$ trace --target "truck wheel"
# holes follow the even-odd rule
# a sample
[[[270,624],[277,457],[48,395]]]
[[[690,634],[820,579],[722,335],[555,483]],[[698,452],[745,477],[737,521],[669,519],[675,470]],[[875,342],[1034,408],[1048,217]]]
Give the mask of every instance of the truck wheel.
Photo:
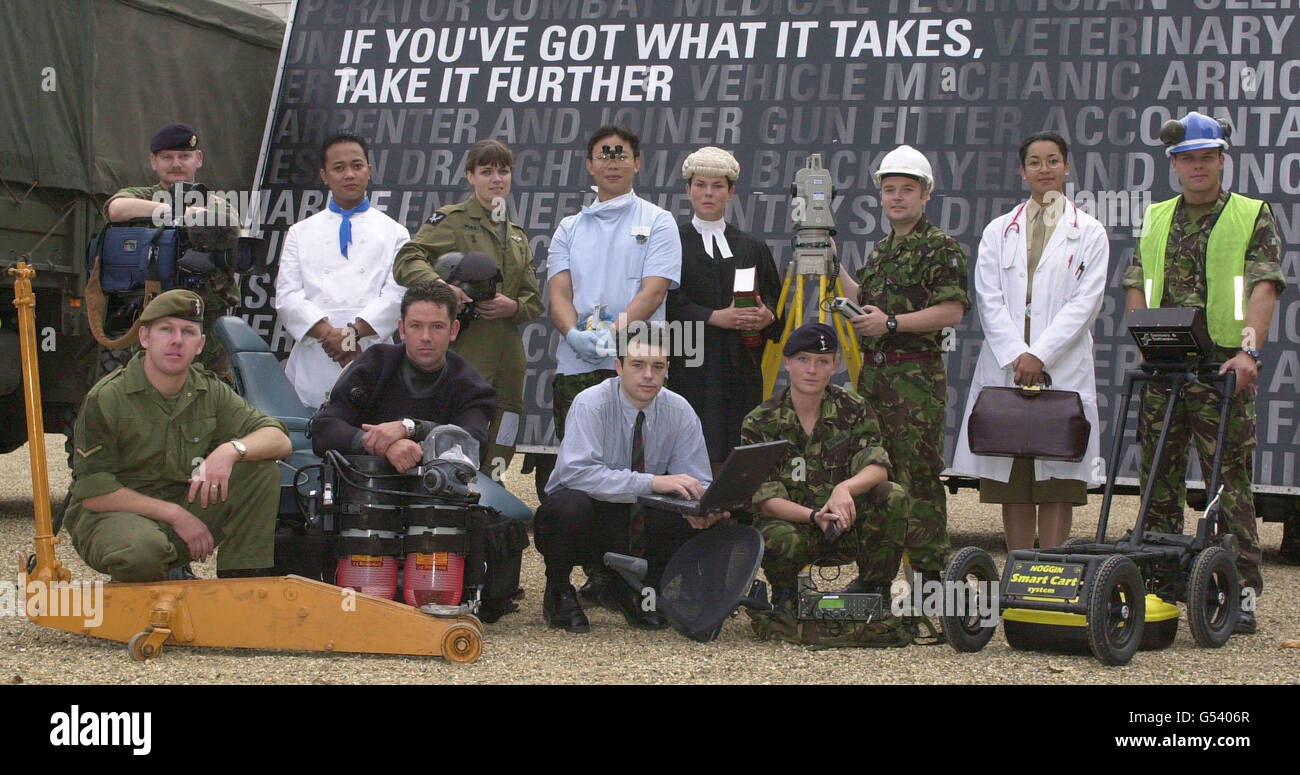
[[[981,650],[993,636],[996,627],[982,623],[980,616],[979,595],[983,594],[1000,580],[994,561],[988,552],[978,547],[964,547],[950,559],[944,574],[945,588],[963,590],[967,593],[953,601],[959,609],[950,612],[946,610],[941,618],[942,630],[947,641],[957,652],[975,652]]]
[[[1205,648],[1217,648],[1223,646],[1232,634],[1237,619],[1240,596],[1240,587],[1235,564],[1229,554],[1223,548],[1215,546],[1206,549],[1197,555],[1192,565],[1188,586],[1187,613],[1190,630],[1198,645]]]
[[[1113,555],[1105,560],[1096,573],[1089,595],[1087,631],[1090,648],[1097,659],[1104,664],[1114,666],[1128,664],[1141,643],[1145,621],[1145,589],[1141,572],[1132,560],[1122,555]]]
[[[132,356],[131,349],[113,350],[101,346],[99,350],[98,363],[98,369],[94,378],[95,382],[128,362]]]

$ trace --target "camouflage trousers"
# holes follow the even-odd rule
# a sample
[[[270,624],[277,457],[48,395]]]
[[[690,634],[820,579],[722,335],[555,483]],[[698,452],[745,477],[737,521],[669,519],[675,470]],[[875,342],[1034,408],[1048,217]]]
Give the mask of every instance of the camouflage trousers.
[[[599,369],[594,371],[581,374],[567,375],[556,374],[552,381],[553,407],[557,440],[563,440],[564,420],[573,401],[580,392],[616,375],[615,370]]]
[[[862,582],[888,588],[899,568],[912,500],[901,486],[889,481],[879,492],[868,493],[854,498],[858,516],[851,529],[832,542],[827,540],[820,529],[809,524],[798,524],[762,516],[755,517],[755,525],[763,536],[765,545],[762,567],[771,587],[795,587],[799,571],[809,563],[830,564],[856,562]]]
[[[1165,449],[1166,467],[1156,481],[1148,511],[1147,530],[1181,534],[1184,527],[1188,441],[1194,441],[1201,469],[1208,487],[1218,429],[1220,394],[1210,386],[1191,384],[1186,386],[1183,398],[1175,408]],[[1257,594],[1262,592],[1261,555],[1252,489],[1254,449],[1257,443],[1255,401],[1258,386],[1252,385],[1231,399],[1222,466],[1223,493],[1220,506],[1228,528],[1238,539],[1237,569],[1243,585],[1252,587]],[[1137,433],[1142,445],[1142,484],[1145,489],[1168,399],[1167,388],[1147,384],[1142,393]]]
[[[915,504],[909,517],[905,546],[913,569],[930,575],[941,573],[950,544],[947,529],[946,495],[939,477],[944,468],[943,448],[945,435],[946,371],[941,359],[879,366],[863,364],[856,389],[876,414],[882,434],[882,444],[890,457],[891,480],[905,487]]]

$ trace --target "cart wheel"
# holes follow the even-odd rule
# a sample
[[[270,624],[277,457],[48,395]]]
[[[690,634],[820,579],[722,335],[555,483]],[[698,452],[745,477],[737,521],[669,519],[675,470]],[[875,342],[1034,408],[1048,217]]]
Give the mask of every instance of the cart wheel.
[[[1188,587],[1187,611],[1189,626],[1193,636],[1198,645],[1205,648],[1217,648],[1223,646],[1231,635],[1237,619],[1240,596],[1240,586],[1235,565],[1229,553],[1219,546],[1213,546],[1199,553],[1193,562]]]
[[[150,633],[146,631],[142,631],[132,636],[127,645],[128,652],[135,661],[142,662],[146,662],[160,656],[160,650],[155,649],[147,644],[146,640]]]
[[[1115,666],[1127,664],[1136,652],[1141,642],[1145,623],[1145,590],[1141,572],[1132,560],[1121,555],[1107,557],[1097,572],[1089,595],[1087,631],[1090,648],[1096,658],[1104,664]]]
[[[1004,637],[1010,647],[1015,650],[1034,650],[1041,647],[1041,643],[1033,637],[1032,628],[1027,626],[1023,623],[1009,619],[1003,619]]]
[[[478,630],[468,624],[458,623],[450,626],[444,633],[442,640],[442,656],[449,661],[457,663],[470,663],[474,661],[480,656],[482,648],[482,640]]]
[[[981,650],[993,636],[996,627],[981,623],[979,595],[991,585],[996,585],[1000,580],[994,561],[989,553],[977,547],[965,547],[951,558],[945,570],[944,577],[946,585],[964,584],[966,593],[955,600],[958,610],[944,613],[941,617],[942,630],[948,643],[958,652],[975,652]]]

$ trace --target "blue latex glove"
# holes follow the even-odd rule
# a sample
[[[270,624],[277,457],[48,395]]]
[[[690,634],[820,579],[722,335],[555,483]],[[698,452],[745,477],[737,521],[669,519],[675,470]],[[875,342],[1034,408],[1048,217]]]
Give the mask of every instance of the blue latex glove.
[[[581,330],[575,327],[570,329],[564,340],[570,345],[580,358],[590,363],[600,363],[605,356],[601,340],[608,337],[608,332]]]
[[[613,357],[617,355],[617,348],[612,330],[607,328],[596,331],[599,336],[597,343],[597,352],[603,357]]]

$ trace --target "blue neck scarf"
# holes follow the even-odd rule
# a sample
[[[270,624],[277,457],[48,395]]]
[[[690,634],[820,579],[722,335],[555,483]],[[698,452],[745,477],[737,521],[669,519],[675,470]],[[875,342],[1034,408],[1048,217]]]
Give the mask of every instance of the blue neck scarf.
[[[348,247],[352,240],[350,217],[355,214],[367,211],[371,205],[367,196],[362,199],[360,203],[351,209],[344,209],[331,197],[328,203],[328,209],[333,212],[339,214],[342,218],[339,231],[340,251],[348,259]]]

